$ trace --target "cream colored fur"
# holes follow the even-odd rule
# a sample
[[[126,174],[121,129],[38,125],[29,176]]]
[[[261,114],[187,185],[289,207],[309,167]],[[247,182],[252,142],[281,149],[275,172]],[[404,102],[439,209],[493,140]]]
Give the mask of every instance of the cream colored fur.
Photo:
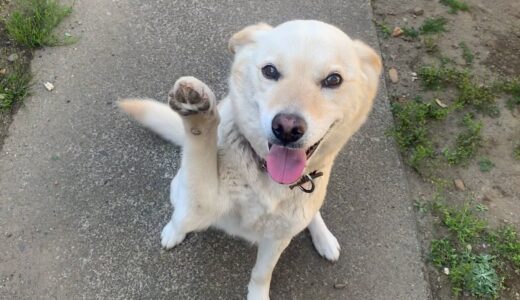
[[[229,81],[230,93],[217,107],[215,97],[209,87],[193,77],[182,77],[175,84],[169,96],[169,106],[150,100],[124,100],[120,102],[121,108],[142,123],[168,140],[183,146],[181,166],[171,185],[171,201],[174,208],[171,220],[164,228],[161,235],[161,245],[166,248],[171,248],[182,242],[187,233],[204,229],[211,226],[258,244],[258,254],[248,288],[248,299],[268,299],[272,271],[281,254],[295,235],[308,227],[317,252],[330,261],[338,260],[340,247],[336,239],[326,226],[319,212],[325,197],[333,161],[343,146],[365,121],[371,109],[376,92],[381,70],[381,61],[377,54],[362,42],[352,39],[335,27],[321,22],[297,20],[285,23],[274,28],[264,24],[249,26],[232,37],[228,46],[235,56]],[[309,128],[301,140],[303,147],[307,148],[323,138],[320,145],[307,163],[305,174],[317,169],[325,174],[315,180],[316,190],[310,194],[276,183],[259,166],[257,157],[265,158],[269,151],[268,142],[273,139],[271,124],[273,117],[280,112],[297,113],[304,117]],[[344,80],[341,86],[334,89],[324,88],[319,83],[332,72],[338,72]],[[283,76],[277,82],[262,77],[261,69],[267,63],[275,65]]]

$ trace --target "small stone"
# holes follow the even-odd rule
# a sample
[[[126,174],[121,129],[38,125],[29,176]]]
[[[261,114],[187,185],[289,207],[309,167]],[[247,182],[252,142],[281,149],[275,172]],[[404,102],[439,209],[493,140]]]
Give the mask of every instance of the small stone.
[[[390,68],[388,72],[388,75],[392,83],[397,83],[399,80],[398,73],[396,69],[394,68]]]
[[[337,289],[343,289],[347,286],[346,283],[336,283],[335,285],[334,283],[334,288]]]
[[[10,55],[9,55],[7,59],[9,62],[13,62],[17,60],[19,58],[18,54],[14,53]]]
[[[465,191],[466,190],[464,182],[460,179],[455,179],[454,182],[455,187],[459,190],[461,191]]]
[[[54,89],[54,85],[53,84],[49,82],[45,82],[44,84],[45,88],[49,91],[52,91]]]
[[[399,27],[395,27],[392,33],[392,37],[398,37],[402,35],[403,34],[403,30]]]
[[[417,7],[413,9],[413,14],[417,16],[420,16],[424,14],[424,9],[420,8],[421,7]]]

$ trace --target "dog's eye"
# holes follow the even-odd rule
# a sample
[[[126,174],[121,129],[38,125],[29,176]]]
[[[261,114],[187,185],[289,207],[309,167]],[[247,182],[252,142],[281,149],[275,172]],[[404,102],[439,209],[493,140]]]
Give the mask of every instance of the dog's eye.
[[[329,88],[335,88],[340,86],[342,82],[342,78],[339,74],[335,73],[334,73],[332,74],[331,74],[321,82],[322,87]]]
[[[262,68],[262,73],[264,77],[270,80],[274,80],[276,81],[279,79],[280,75],[280,74],[276,68],[276,67],[270,64],[268,64]]]

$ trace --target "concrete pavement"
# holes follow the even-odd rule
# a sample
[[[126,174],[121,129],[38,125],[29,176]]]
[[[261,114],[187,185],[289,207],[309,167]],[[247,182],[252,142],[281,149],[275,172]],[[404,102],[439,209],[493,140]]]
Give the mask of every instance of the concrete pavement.
[[[220,97],[224,95],[231,57],[227,50],[227,41],[231,34],[247,25],[262,21],[275,25],[294,18],[317,19],[335,24],[353,37],[362,39],[377,49],[377,42],[369,2],[363,0],[318,2],[314,1],[170,1],[91,0],[76,2],[73,13],[62,29],[82,38],[74,45],[37,51],[32,67],[36,75],[34,93],[15,117],[0,157],[0,299],[240,299],[245,297],[249,275],[255,259],[255,247],[215,231],[193,234],[180,246],[169,252],[160,249],[159,232],[170,216],[168,196],[169,183],[178,168],[179,149],[161,140],[117,111],[115,102],[118,97],[147,96],[162,100],[177,77],[191,74],[208,83]],[[322,215],[342,245],[341,259],[333,265],[317,256],[307,233],[298,235],[283,255],[275,270],[271,290],[271,299],[430,299],[430,292],[423,273],[413,214],[401,163],[394,145],[384,134],[392,122],[383,85],[376,106],[367,125],[356,135],[337,160]],[[51,81],[57,88],[49,93],[42,86],[43,81]],[[334,284],[344,284],[342,288],[334,288]]]

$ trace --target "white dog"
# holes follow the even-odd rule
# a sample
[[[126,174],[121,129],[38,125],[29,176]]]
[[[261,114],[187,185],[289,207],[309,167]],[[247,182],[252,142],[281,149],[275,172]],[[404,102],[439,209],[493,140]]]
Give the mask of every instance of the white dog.
[[[298,20],[285,23],[274,28],[265,24],[249,26],[232,36],[228,46],[235,56],[229,81],[229,95],[218,104],[210,88],[196,78],[184,77],[178,79],[169,95],[169,106],[152,100],[129,99],[120,102],[121,108],[139,121],[171,142],[182,146],[183,152],[181,166],[171,185],[170,197],[174,210],[170,221],[161,232],[161,245],[167,249],[180,244],[189,232],[203,230],[211,226],[258,244],[258,254],[248,287],[248,299],[268,299],[272,272],[281,254],[294,236],[308,227],[315,247],[319,254],[331,261],[338,260],[340,248],[337,240],[326,226],[319,212],[325,197],[330,174],[334,159],[347,140],[361,127],[370,112],[377,89],[381,67],[380,57],[361,41],[351,39],[336,27],[317,21]]]

